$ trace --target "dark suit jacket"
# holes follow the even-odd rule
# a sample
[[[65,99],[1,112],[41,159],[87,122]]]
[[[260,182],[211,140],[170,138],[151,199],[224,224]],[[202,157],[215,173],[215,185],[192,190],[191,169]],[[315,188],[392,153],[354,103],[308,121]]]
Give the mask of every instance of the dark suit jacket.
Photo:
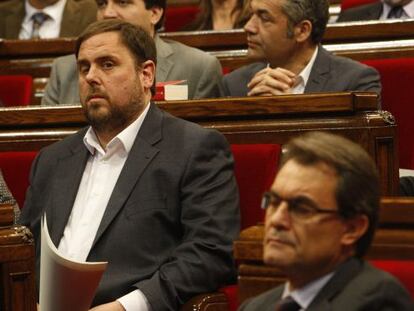
[[[142,291],[150,303],[152,310],[173,310],[196,294],[215,290],[220,285],[234,280],[235,274],[232,258],[232,241],[238,236],[239,226],[238,192],[233,172],[233,161],[226,139],[216,131],[204,129],[197,125],[171,116],[152,105],[143,123],[110,198],[87,260],[92,261],[108,261],[109,265],[103,276],[94,300],[94,305],[112,301],[137,288]],[[71,211],[89,153],[82,141],[86,129],[42,150],[33,164],[27,197],[20,222],[29,226],[35,236],[37,255],[37,269],[39,269],[39,243],[40,218],[46,211],[51,240],[58,246]]]
[[[64,10],[61,24],[60,37],[77,37],[88,25],[96,20],[96,14],[97,10],[95,0],[67,0]],[[25,16],[25,0],[10,0],[0,4],[0,38],[9,39],[18,39],[22,23]]]
[[[339,267],[332,278],[320,291],[311,303],[307,311],[356,311],[360,310],[371,311],[409,311],[414,310],[414,304],[412,299],[407,291],[394,277],[383,271],[378,270],[366,262],[358,259],[350,259]],[[240,307],[239,311],[274,311],[277,302],[280,300],[283,293],[284,285],[266,292],[246,302]]]
[[[341,11],[338,17],[337,22],[363,21],[368,20],[378,20],[382,14],[383,8],[383,3],[380,1],[370,4],[353,7],[343,11]]]
[[[330,53],[320,46],[305,89],[305,93],[326,92],[355,91],[373,91],[380,94],[381,90],[380,77],[376,70],[347,58],[335,56]],[[223,78],[223,84],[224,96],[247,96],[248,90],[247,85],[257,72],[266,67],[266,63],[259,62],[248,65],[234,71]]]

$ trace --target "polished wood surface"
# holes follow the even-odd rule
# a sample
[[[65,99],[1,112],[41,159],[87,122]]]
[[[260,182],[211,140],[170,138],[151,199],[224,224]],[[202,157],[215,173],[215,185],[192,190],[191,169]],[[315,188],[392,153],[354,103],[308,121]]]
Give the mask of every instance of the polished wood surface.
[[[380,171],[383,195],[397,194],[398,188],[398,163],[396,133],[396,125],[391,115],[382,111],[377,111],[378,99],[375,93],[320,93],[322,94],[288,95],[273,97],[232,98],[168,102],[158,102],[160,108],[178,117],[198,123],[203,126],[216,129],[222,132],[231,143],[236,144],[270,143],[279,144],[286,143],[290,138],[310,130],[319,130],[328,131],[346,136],[362,145],[373,157]],[[32,106],[19,108],[5,108],[0,110],[0,151],[15,150],[35,150],[57,141],[76,131],[86,123],[80,106],[66,106],[47,107]]]
[[[381,200],[380,219],[380,223],[372,245],[367,255],[367,259],[414,260],[414,198],[400,197],[386,197]],[[241,232],[240,237],[234,244],[234,257],[240,263],[239,270],[239,293],[241,302],[250,297],[254,296],[279,284],[284,281],[283,273],[278,269],[264,265],[262,258],[263,254],[263,247],[262,243],[264,231],[263,224],[259,224]]]
[[[14,217],[12,205],[4,204],[0,204],[0,298],[0,310],[9,311],[36,311],[35,280],[34,268],[35,256],[34,247],[32,235],[28,229],[22,226],[14,226],[13,221]]]

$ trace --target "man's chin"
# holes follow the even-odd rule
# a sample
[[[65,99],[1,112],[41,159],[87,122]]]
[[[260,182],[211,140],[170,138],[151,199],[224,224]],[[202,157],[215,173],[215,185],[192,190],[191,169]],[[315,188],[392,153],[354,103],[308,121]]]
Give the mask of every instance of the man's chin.
[[[253,49],[249,47],[248,49],[247,56],[249,60],[256,61],[266,61],[265,55],[259,51],[255,49]]]

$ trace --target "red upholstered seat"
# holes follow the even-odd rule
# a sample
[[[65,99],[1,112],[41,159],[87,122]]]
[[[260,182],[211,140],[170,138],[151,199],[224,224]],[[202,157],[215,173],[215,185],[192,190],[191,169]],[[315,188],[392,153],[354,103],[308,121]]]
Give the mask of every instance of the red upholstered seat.
[[[32,94],[32,77],[28,75],[2,75],[0,78],[0,99],[5,106],[16,106],[29,105],[31,100]]]
[[[196,5],[188,5],[190,6],[167,7],[165,17],[165,31],[168,32],[179,31],[183,29],[183,27],[191,23],[195,18],[199,11],[199,7]]]
[[[260,207],[261,198],[263,193],[269,189],[274,179],[276,173],[279,160],[280,150],[280,146],[275,144],[255,144],[251,145],[245,144],[240,145],[231,145],[235,161],[235,175],[239,187],[240,199],[241,221],[241,230],[254,225],[263,220],[264,212]]]
[[[11,192],[21,208],[23,207],[25,196],[26,191],[29,184],[29,175],[32,162],[38,152],[32,151],[28,152],[0,152],[0,167],[2,171],[5,180]]]
[[[394,260],[370,260],[371,264],[380,269],[386,271],[394,276],[404,285],[414,299],[414,261]]]
[[[375,2],[377,2],[380,0],[342,0],[341,5],[341,10],[345,10],[352,7],[363,5]]]
[[[219,289],[219,292],[223,293],[226,297],[228,302],[229,311],[237,311],[238,307],[239,307],[238,298],[238,286],[236,285],[231,285]]]
[[[362,62],[377,69],[381,75],[382,91],[382,109],[391,112],[395,117],[398,127],[399,149],[399,168],[414,169],[414,141],[413,137],[414,129],[414,106],[413,102],[414,94],[414,90],[412,81],[414,81],[414,58],[398,58],[396,59],[378,59],[362,61]]]

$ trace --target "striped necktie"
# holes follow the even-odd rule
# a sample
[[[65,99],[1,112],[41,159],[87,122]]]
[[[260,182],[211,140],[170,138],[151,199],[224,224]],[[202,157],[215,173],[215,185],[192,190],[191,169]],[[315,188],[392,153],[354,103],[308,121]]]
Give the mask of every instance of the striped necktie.
[[[33,20],[32,32],[31,37],[33,39],[39,39],[40,37],[39,32],[40,28],[45,21],[51,17],[45,13],[41,12],[36,12],[38,13],[33,14],[31,19]]]
[[[390,19],[397,19],[401,18],[402,15],[404,11],[405,10],[401,7],[403,6],[394,6],[390,11],[388,14],[387,18]]]

